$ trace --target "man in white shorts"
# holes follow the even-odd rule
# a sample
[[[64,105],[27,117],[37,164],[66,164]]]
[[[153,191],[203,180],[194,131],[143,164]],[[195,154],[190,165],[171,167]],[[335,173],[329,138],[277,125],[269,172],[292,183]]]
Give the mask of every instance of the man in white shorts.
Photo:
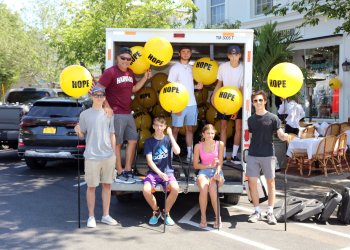
[[[173,135],[176,141],[177,139],[178,133],[181,127],[185,126],[186,131],[187,159],[185,160],[190,161],[193,157],[192,158],[193,134],[193,126],[197,125],[197,119],[198,113],[196,100],[194,94],[194,89],[203,89],[203,84],[198,82],[195,86],[192,73],[192,65],[189,64],[192,53],[190,46],[182,46],[179,51],[180,61],[174,64],[171,68],[169,72],[168,79],[169,82],[177,82],[183,84],[186,88],[189,93],[190,98],[188,104],[184,110],[180,113],[172,114],[172,119]]]
[[[89,215],[87,223],[87,227],[92,228],[96,227],[96,221],[94,216],[95,198],[95,191],[100,182],[102,183],[102,197],[103,215],[100,222],[110,225],[118,225],[117,221],[112,218],[109,214],[110,201],[111,195],[111,184],[113,181],[116,157],[115,154],[115,145],[116,145],[113,116],[108,116],[105,112],[102,106],[106,98],[104,88],[96,86],[91,90],[93,103],[92,107],[84,111],[80,114],[79,124],[75,128],[77,135],[81,138],[85,137],[86,147],[84,152],[85,164],[85,180],[87,184],[87,188],[86,197]]]

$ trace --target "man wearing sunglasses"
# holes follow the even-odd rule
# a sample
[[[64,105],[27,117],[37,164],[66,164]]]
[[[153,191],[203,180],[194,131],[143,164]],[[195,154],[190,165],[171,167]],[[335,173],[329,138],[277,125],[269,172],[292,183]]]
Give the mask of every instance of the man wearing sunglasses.
[[[243,87],[243,78],[244,72],[242,63],[240,63],[241,53],[240,47],[237,45],[230,45],[227,50],[227,56],[229,60],[228,62],[222,63],[219,67],[217,78],[217,83],[210,101],[213,103],[213,98],[216,92],[220,87],[225,86],[232,86],[238,88],[242,93]],[[231,161],[234,164],[239,164],[241,163],[237,156],[237,153],[241,142],[242,126],[242,108],[235,114],[231,115],[227,115],[219,113],[218,112],[217,119],[221,120],[220,125],[220,140],[224,142],[225,146],[224,151],[224,160],[226,160],[226,152],[227,130],[228,122],[230,119],[235,120],[235,130]]]
[[[246,175],[248,178],[249,187],[255,211],[252,215],[249,216],[248,222],[254,223],[262,219],[259,203],[259,198],[257,186],[257,180],[260,175],[261,169],[267,181],[268,193],[268,200],[267,223],[271,225],[277,224],[273,211],[275,200],[275,166],[274,161],[277,159],[274,157],[273,140],[273,135],[276,131],[278,137],[283,141],[288,140],[288,135],[280,128],[281,122],[276,115],[266,110],[265,107],[267,100],[267,96],[265,92],[260,90],[252,94],[251,98],[255,109],[255,114],[248,118],[248,127],[251,138],[247,160]]]
[[[142,78],[138,82],[132,70],[128,68],[132,59],[132,53],[129,47],[121,47],[116,51],[117,55],[116,60],[116,65],[106,69],[100,78],[98,86],[105,88],[106,92],[106,97],[105,108],[110,114],[114,113],[114,123],[116,138],[116,165],[117,175],[115,181],[123,183],[135,183],[132,173],[131,168],[135,153],[138,135],[132,113],[131,112],[131,96],[143,87],[146,81],[152,77],[151,70],[147,70]],[[121,158],[121,147],[125,139],[128,141],[126,151],[125,168],[123,172]]]

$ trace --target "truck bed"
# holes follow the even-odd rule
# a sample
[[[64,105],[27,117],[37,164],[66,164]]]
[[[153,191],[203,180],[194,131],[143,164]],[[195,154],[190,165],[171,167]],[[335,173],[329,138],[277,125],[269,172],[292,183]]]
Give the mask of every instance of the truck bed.
[[[22,112],[23,110],[21,106],[15,105],[0,105],[0,142],[7,144],[13,147],[17,146],[19,130],[19,126]]]
[[[196,174],[192,164],[189,164],[182,159],[182,164],[178,158],[173,160],[174,173],[177,180],[180,188],[180,192],[184,193],[193,192],[199,192],[198,187],[196,184]],[[224,185],[220,189],[220,193],[235,194],[241,194],[243,191],[243,169],[241,165],[234,165],[229,163],[225,163],[223,167],[225,181]],[[112,190],[117,194],[119,193],[121,194],[125,192],[142,192],[143,186],[143,182],[137,182],[133,184],[117,183],[113,182],[111,186]],[[136,166],[138,174],[137,177],[144,178],[148,170],[145,158],[139,155]],[[161,186],[157,185],[156,191],[163,191]],[[190,171],[189,178],[187,178],[187,172],[190,165]]]

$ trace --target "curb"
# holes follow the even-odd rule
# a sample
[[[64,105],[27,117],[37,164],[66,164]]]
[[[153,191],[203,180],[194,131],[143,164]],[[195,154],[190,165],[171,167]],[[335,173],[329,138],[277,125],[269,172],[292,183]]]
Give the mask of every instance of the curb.
[[[314,180],[310,178],[299,177],[297,176],[287,175],[287,181],[290,180],[294,182],[297,182],[305,184],[311,184],[311,185],[327,187],[335,189],[342,190],[346,187],[345,186],[340,184],[334,183],[328,181],[324,181]],[[283,180],[285,175],[281,173],[276,173],[276,179]]]

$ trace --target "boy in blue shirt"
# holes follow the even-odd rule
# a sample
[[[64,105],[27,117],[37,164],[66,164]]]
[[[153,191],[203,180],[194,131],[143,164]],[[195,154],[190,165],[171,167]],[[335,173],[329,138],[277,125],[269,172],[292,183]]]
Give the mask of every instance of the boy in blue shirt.
[[[156,117],[153,122],[153,128],[155,131],[154,136],[146,140],[144,146],[144,154],[146,157],[147,163],[149,167],[149,171],[144,181],[143,194],[146,200],[153,210],[153,214],[149,221],[149,224],[154,225],[158,223],[158,220],[161,215],[157,202],[152,192],[158,184],[162,185],[165,192],[166,182],[170,188],[170,193],[166,200],[166,211],[162,211],[167,214],[165,223],[168,225],[173,225],[175,224],[169,214],[171,208],[175,202],[179,191],[179,187],[174,175],[174,170],[171,164],[171,149],[177,156],[180,152],[180,148],[175,139],[172,133],[172,129],[168,126],[167,131],[167,135],[163,134],[167,126],[164,117]]]

